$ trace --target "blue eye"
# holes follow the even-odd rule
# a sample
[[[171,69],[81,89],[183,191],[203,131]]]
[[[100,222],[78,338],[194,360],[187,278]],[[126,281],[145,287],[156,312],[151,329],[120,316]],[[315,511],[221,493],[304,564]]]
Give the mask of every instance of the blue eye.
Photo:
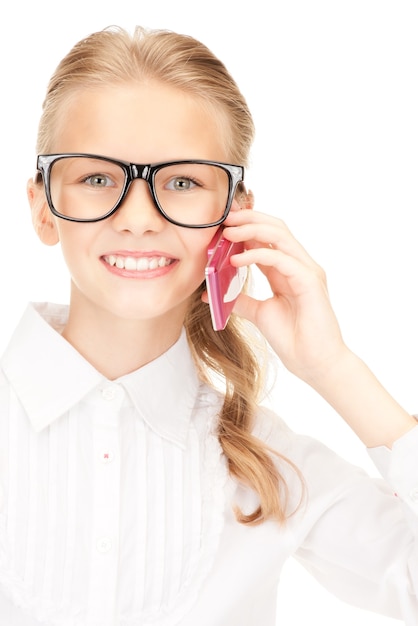
[[[185,177],[173,177],[166,185],[167,189],[177,191],[187,191],[192,189],[197,186],[199,186],[198,183],[191,178]]]
[[[106,175],[100,174],[93,174],[95,175],[90,175],[84,178],[82,181],[93,187],[100,188],[109,187],[114,186],[114,181]]]

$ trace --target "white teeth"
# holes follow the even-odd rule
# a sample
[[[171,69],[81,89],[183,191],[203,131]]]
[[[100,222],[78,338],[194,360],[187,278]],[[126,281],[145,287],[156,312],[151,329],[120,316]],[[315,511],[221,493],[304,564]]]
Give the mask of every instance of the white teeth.
[[[141,271],[157,269],[159,267],[164,267],[170,264],[171,260],[165,257],[143,257],[137,258],[129,256],[128,257],[112,255],[104,257],[106,262],[110,265],[122,269],[133,271]]]
[[[131,257],[127,257],[124,262],[124,266],[126,270],[136,270],[137,268],[137,263],[135,258]]]
[[[138,259],[137,260],[136,265],[136,269],[139,271],[143,270],[147,270],[149,266],[149,261],[146,257],[142,257]]]

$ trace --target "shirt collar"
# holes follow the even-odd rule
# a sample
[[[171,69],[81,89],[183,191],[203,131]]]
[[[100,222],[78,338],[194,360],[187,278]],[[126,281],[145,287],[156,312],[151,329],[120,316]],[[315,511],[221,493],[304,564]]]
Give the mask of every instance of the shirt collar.
[[[66,412],[88,394],[107,380],[90,364],[61,336],[60,332],[65,325],[68,314],[68,306],[47,303],[29,304],[15,331],[1,360],[1,366],[10,384],[16,393],[35,431],[40,431]],[[180,338],[167,352],[143,367],[113,382],[121,384],[128,394],[139,414],[156,433],[184,448],[199,385],[199,381],[184,328]]]
[[[195,365],[189,347],[185,330],[183,329],[179,340],[165,353],[150,363],[130,374],[118,379],[119,383],[125,388],[142,419],[155,431],[161,436],[185,448],[189,428],[196,402],[199,385],[199,381]]]
[[[104,378],[66,341],[62,338],[60,333],[65,325],[68,314],[67,306],[44,303],[36,303],[28,306],[12,336],[1,361],[1,366],[8,380],[29,418],[34,430],[40,431],[72,407]]]

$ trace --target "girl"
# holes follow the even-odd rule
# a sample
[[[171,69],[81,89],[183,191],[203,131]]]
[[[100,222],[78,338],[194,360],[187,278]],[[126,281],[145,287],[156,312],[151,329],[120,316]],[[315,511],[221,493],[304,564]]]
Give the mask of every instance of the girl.
[[[242,179],[255,129],[246,102],[222,63],[201,43],[185,35],[137,28],[132,35],[113,27],[81,40],[60,63],[49,84],[39,128],[37,172],[27,185],[34,226],[43,244],[60,244],[71,276],[70,307],[32,303],[25,312],[1,361],[0,477],[2,489],[0,527],[0,622],[9,626],[175,626],[266,626],[275,624],[276,589],[283,563],[294,555],[329,589],[348,602],[404,620],[410,626],[418,622],[417,500],[418,431],[415,420],[388,395],[362,361],[346,347],[328,300],[325,275],[279,219],[252,210],[252,195],[245,192]],[[264,366],[257,328],[287,367],[329,401],[362,439],[386,480],[377,483],[318,442],[293,433],[276,415],[259,404]],[[230,261],[236,268],[257,264],[271,284],[271,297],[263,302],[241,293],[225,331],[213,331],[203,277],[209,244],[221,224],[225,238],[246,247]]]

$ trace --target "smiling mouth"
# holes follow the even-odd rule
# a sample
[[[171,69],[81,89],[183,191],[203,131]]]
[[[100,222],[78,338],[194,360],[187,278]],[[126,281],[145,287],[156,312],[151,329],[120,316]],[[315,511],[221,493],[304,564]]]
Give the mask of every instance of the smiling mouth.
[[[110,265],[119,269],[134,271],[147,271],[165,267],[170,265],[175,261],[171,258],[155,256],[151,257],[139,257],[137,258],[130,256],[108,255],[103,257],[104,261]]]

